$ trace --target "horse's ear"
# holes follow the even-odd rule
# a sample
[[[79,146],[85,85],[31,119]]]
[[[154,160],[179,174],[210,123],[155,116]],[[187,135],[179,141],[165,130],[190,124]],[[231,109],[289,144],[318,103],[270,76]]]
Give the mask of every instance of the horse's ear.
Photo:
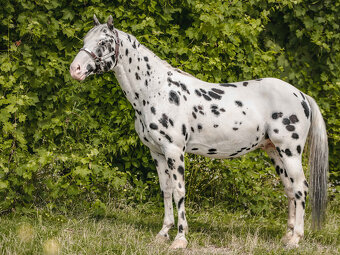
[[[113,17],[110,15],[107,22],[107,25],[110,30],[113,30],[114,28],[113,21]]]
[[[100,23],[97,18],[95,14],[94,15],[93,17],[94,21],[94,26],[96,26],[100,25]]]

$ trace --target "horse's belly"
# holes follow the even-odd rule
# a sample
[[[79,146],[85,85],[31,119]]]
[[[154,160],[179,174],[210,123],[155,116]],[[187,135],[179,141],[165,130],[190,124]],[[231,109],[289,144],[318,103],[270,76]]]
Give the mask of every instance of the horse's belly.
[[[192,134],[187,144],[186,152],[197,154],[214,158],[228,158],[237,157],[245,154],[261,146],[264,142],[266,138],[265,127],[260,125],[253,125],[248,127],[228,128],[231,130],[228,130],[222,126],[219,130],[212,130],[209,132],[204,132]]]

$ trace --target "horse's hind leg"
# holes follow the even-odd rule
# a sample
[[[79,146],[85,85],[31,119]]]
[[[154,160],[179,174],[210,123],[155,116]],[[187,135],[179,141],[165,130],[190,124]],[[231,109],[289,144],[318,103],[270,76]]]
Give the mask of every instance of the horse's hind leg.
[[[275,169],[277,173],[280,177],[285,189],[285,192],[288,198],[288,221],[287,232],[283,238],[282,240],[284,243],[288,243],[288,242],[293,235],[294,228],[295,222],[295,209],[294,200],[295,202],[293,188],[291,182],[288,177],[287,171],[284,167],[283,162],[278,152],[275,148],[273,144],[269,141],[265,147],[265,150],[273,163],[275,167]]]
[[[293,233],[292,237],[286,242],[287,246],[292,247],[298,246],[299,240],[303,237],[304,233],[304,219],[306,198],[308,189],[308,185],[306,181],[302,166],[301,155],[297,155],[286,152],[282,157],[283,164],[286,170],[289,180],[291,183],[294,196],[295,217],[295,221]]]
[[[304,236],[304,223],[305,203],[308,189],[308,185],[305,178],[302,166],[300,153],[293,154],[289,149],[282,150],[278,147],[274,148],[274,145],[270,142],[264,147],[270,157],[273,159],[277,173],[279,174],[284,185],[288,200],[288,230],[282,241],[288,246],[291,247],[297,246],[299,241]]]

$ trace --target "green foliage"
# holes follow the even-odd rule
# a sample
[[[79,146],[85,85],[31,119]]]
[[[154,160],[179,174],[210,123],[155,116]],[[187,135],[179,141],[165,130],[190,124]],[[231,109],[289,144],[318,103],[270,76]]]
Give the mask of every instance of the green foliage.
[[[172,64],[206,81],[215,82],[237,81],[269,76],[284,79],[314,97],[320,106],[327,123],[330,147],[330,167],[331,179],[335,183],[340,177],[336,154],[339,150],[339,74],[339,3],[331,1],[260,1],[202,1],[192,0],[180,1],[170,0],[64,1],[49,0],[35,1],[24,0],[4,2],[0,12],[0,124],[0,197],[0,212],[15,207],[45,203],[52,207],[59,203],[70,205],[76,198],[90,201],[99,217],[105,211],[102,202],[111,197],[142,201],[158,197],[159,190],[155,169],[147,149],[140,141],[135,133],[133,119],[134,111],[120,89],[112,73],[92,77],[82,83],[74,82],[68,73],[69,65],[82,45],[81,39],[92,26],[92,17],[94,12],[102,22],[112,13],[116,27],[132,34],[158,55]],[[241,206],[256,212],[269,209],[267,199],[280,203],[282,193],[270,192],[274,179],[268,163],[260,153],[230,161],[209,160],[198,157],[189,157],[187,161],[188,199],[194,202],[230,200],[229,206]]]

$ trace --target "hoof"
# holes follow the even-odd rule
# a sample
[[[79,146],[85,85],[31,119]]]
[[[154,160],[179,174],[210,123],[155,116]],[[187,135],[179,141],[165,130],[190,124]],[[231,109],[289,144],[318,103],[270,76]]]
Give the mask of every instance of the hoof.
[[[154,243],[164,243],[169,241],[170,239],[168,234],[164,235],[160,234],[157,234],[154,240]]]
[[[186,248],[188,243],[187,240],[177,239],[176,241],[175,239],[169,248],[172,249],[184,249]]]
[[[286,234],[282,237],[281,242],[285,245],[287,245],[292,237],[293,236],[293,232],[290,230],[288,230]]]
[[[300,238],[300,237],[296,235],[293,235],[285,245],[286,249],[294,249],[299,247],[299,243],[298,245]]]

